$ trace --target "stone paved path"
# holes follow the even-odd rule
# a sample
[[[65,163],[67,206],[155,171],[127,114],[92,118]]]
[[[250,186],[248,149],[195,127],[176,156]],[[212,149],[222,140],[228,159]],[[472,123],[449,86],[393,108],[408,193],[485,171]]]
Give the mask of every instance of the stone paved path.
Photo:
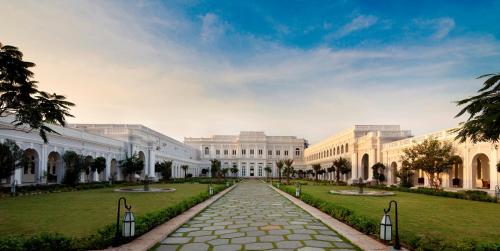
[[[237,187],[221,198],[161,242],[157,250],[179,250],[183,251],[214,250],[305,250],[311,251],[322,250],[356,250],[354,246],[340,238],[338,234],[276,192],[260,181],[247,181],[240,183]]]

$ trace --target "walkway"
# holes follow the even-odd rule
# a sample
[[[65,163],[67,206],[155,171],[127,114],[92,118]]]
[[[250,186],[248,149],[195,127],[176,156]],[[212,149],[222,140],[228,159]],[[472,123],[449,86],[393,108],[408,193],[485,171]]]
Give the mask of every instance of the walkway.
[[[203,250],[306,250],[312,251],[319,250],[352,250],[356,249],[353,245],[345,241],[335,232],[276,192],[260,181],[248,181],[240,184],[233,190],[217,201],[161,242],[157,250],[186,250],[190,251]]]

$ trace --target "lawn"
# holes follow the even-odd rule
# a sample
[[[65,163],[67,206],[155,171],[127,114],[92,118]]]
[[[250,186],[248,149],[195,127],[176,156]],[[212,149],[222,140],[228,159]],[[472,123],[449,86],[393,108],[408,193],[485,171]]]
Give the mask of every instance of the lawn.
[[[127,193],[113,192],[115,188],[95,189],[80,191],[55,193],[9,198],[0,198],[0,235],[9,234],[25,234],[29,235],[44,232],[58,232],[68,236],[79,236],[93,233],[101,227],[116,222],[117,199],[123,196],[127,198],[128,204],[132,205],[132,211],[137,215],[141,215],[171,206],[182,200],[199,194],[207,189],[207,184],[156,184],[151,187],[174,187],[177,191],[168,193]]]
[[[302,187],[303,192],[307,193],[319,198],[326,200],[353,210],[357,214],[362,215],[379,222],[383,214],[383,209],[387,208],[390,200],[396,200],[398,204],[400,234],[408,236],[423,235],[437,237],[450,241],[455,241],[466,238],[470,238],[480,242],[487,242],[494,243],[500,241],[500,204],[495,203],[481,202],[433,196],[402,192],[396,192],[395,196],[381,197],[351,196],[330,194],[329,191],[333,189],[358,189],[347,187],[338,187],[319,185],[306,185]]]

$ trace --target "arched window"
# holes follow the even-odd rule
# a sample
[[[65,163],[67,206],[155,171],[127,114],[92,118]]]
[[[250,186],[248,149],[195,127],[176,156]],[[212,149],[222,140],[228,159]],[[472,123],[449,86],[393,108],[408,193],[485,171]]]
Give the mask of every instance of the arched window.
[[[345,151],[347,154],[348,150],[348,143],[346,143],[345,147]]]
[[[340,148],[341,147],[337,146],[337,154],[340,154]]]
[[[341,148],[341,152],[343,155],[344,151],[344,146],[342,144]]]
[[[205,147],[205,155],[208,155],[209,153],[209,148],[207,147]]]
[[[298,148],[295,149],[295,154],[296,156],[300,156],[300,149]]]

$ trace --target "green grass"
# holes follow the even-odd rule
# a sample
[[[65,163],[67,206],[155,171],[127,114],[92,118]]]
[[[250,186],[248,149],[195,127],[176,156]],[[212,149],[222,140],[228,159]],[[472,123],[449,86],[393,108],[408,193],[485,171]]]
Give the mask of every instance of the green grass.
[[[80,236],[93,233],[101,227],[114,223],[116,218],[117,199],[126,196],[128,204],[132,205],[132,211],[137,215],[141,215],[174,205],[182,200],[199,194],[207,189],[207,184],[155,184],[151,187],[172,187],[178,189],[174,192],[166,193],[126,193],[114,192],[114,188],[85,190],[81,191],[56,193],[10,198],[0,198],[0,235],[11,234],[23,234],[30,235],[42,232],[58,232],[68,236]]]
[[[303,192],[310,194],[318,198],[326,200],[353,210],[355,214],[362,215],[379,222],[383,214],[383,209],[387,208],[390,200],[396,200],[398,204],[400,234],[408,236],[422,235],[438,237],[448,241],[457,241],[465,238],[469,238],[481,242],[487,242],[494,243],[500,241],[500,204],[456,199],[402,192],[395,192],[396,196],[378,197],[335,195],[328,193],[333,189],[356,189],[358,188],[325,186],[321,185],[307,185],[302,187]]]

